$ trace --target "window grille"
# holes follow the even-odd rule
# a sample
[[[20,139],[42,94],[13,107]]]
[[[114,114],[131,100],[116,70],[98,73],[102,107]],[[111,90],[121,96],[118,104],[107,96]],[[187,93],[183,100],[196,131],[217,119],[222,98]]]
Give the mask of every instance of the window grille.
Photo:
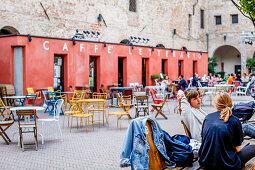
[[[216,21],[216,25],[221,25],[221,16],[215,16]]]
[[[236,15],[232,15],[232,24],[238,23],[238,14],[234,14]]]
[[[201,9],[200,14],[200,21],[201,19],[200,24],[201,24],[200,27],[202,29],[204,29],[204,10]]]

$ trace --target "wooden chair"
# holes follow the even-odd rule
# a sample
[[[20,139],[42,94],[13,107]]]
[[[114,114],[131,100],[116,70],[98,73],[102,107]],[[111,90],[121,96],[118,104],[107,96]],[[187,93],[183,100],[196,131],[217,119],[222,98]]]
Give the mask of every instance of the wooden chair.
[[[122,98],[118,92],[116,95],[118,99],[119,103],[119,107],[120,107],[125,111],[123,112],[127,112],[129,115],[130,120],[131,118],[131,117],[129,113],[130,109],[134,106],[130,103],[132,103],[132,97],[130,96],[122,96]]]
[[[164,157],[160,154],[157,148],[154,143],[153,138],[153,134],[151,126],[151,122],[150,124],[147,120],[146,125],[148,129],[148,134],[146,134],[146,139],[149,145],[150,149],[148,152],[149,158],[149,169],[152,170],[162,170],[166,168],[166,165]]]
[[[93,93],[92,94],[92,98],[95,99],[105,99],[106,101],[107,97],[107,93],[99,93],[95,92]]]
[[[106,100],[107,99],[103,99],[105,100],[105,102],[95,102],[87,108],[89,115],[90,113],[93,114],[92,121],[95,122],[99,122],[99,129],[100,127],[100,121],[101,123],[100,116],[101,111],[103,114],[103,127],[104,125],[105,109]],[[96,120],[94,119],[95,113],[98,113],[98,120]],[[104,98],[106,98],[107,96],[107,94],[103,95]],[[101,97],[101,95],[97,95],[96,97]]]
[[[33,89],[34,88],[27,88],[27,94],[29,95],[33,95],[37,94],[37,99],[40,100],[41,99],[41,95],[40,91],[39,91],[35,93]],[[28,98],[28,104],[29,102],[30,98],[29,100]],[[36,101],[35,104],[36,106]]]
[[[167,99],[167,95],[166,95],[164,100],[163,103],[157,104],[153,104],[151,105],[153,108],[154,109],[158,112],[157,113],[155,117],[155,118],[159,115],[157,114],[161,114],[166,120],[167,118],[163,112],[162,111]]]
[[[34,135],[35,145],[34,143],[36,151],[38,147],[37,132],[36,110],[18,110],[16,111],[18,118],[19,129],[20,139],[20,145],[23,151],[24,151],[25,147],[23,146],[28,145],[32,145],[30,144],[24,144],[23,139],[23,134],[26,133],[33,133]],[[23,121],[19,118],[24,117],[24,121]],[[34,117],[34,119],[30,119],[30,117]]]
[[[191,134],[189,130],[183,120],[181,120],[181,124],[183,125],[186,136],[188,136],[191,140],[191,137],[192,139]],[[181,116],[181,102],[179,102],[179,112]]]
[[[5,106],[5,105],[0,97],[0,115],[1,113],[0,118],[1,116],[0,125],[0,134],[6,143],[8,145],[11,141],[7,134],[6,135],[6,131],[14,122],[13,117],[11,115],[11,110],[10,112],[9,107]]]
[[[149,115],[149,111],[148,96],[146,95],[144,96],[136,96],[136,101],[135,105],[136,111],[136,116],[134,117],[138,117],[140,116],[140,112],[143,112],[145,117],[145,115]]]

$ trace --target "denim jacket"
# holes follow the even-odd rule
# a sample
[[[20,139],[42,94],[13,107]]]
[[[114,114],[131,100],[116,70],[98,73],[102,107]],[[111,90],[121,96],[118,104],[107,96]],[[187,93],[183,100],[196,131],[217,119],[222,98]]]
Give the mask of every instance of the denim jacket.
[[[131,164],[131,169],[138,170],[148,169],[149,165],[149,157],[148,152],[150,148],[148,143],[146,139],[146,134],[148,130],[146,125],[146,121],[149,120],[151,123],[152,130],[154,143],[159,152],[161,153],[166,160],[167,161],[169,161],[169,158],[166,153],[166,150],[164,142],[164,134],[162,130],[154,117],[155,116],[145,116],[147,117],[143,117],[135,119],[131,122],[127,130],[122,147],[122,149],[120,157],[120,166],[123,167],[130,166]]]

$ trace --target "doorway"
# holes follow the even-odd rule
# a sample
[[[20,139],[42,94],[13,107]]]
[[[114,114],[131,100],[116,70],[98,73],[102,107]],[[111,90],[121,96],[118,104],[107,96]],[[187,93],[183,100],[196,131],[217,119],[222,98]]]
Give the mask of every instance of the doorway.
[[[148,59],[147,58],[143,58],[142,61],[142,84],[144,88],[147,84],[147,80],[148,81],[147,79],[148,71]]]
[[[123,70],[124,64],[123,66],[124,62],[124,59],[119,57],[118,60],[118,85],[119,87],[123,87],[124,83],[124,68]]]
[[[193,76],[196,72],[197,74],[197,61],[193,61]]]
[[[64,55],[54,55],[54,88],[55,92],[57,90],[64,91]]]
[[[23,96],[23,47],[14,47],[13,56],[14,54],[13,70],[14,68],[14,82],[15,94],[19,96]]]
[[[241,65],[235,65],[235,74],[238,74],[236,75],[240,74],[241,76]]]
[[[97,92],[97,82],[98,84],[97,77],[97,57],[95,56],[90,56],[89,69],[89,85],[92,92]]]
[[[181,75],[183,75],[184,71],[183,64],[183,60],[178,60],[178,76]]]

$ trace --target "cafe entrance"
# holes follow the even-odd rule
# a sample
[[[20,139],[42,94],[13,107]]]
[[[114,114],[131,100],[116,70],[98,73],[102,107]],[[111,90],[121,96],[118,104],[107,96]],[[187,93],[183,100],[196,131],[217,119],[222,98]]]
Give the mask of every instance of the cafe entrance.
[[[54,55],[54,88],[55,92],[57,90],[64,91],[64,55]]]
[[[91,91],[93,92],[97,92],[97,82],[98,84],[97,77],[97,58],[99,57],[94,56],[90,56],[89,67],[89,86]]]

